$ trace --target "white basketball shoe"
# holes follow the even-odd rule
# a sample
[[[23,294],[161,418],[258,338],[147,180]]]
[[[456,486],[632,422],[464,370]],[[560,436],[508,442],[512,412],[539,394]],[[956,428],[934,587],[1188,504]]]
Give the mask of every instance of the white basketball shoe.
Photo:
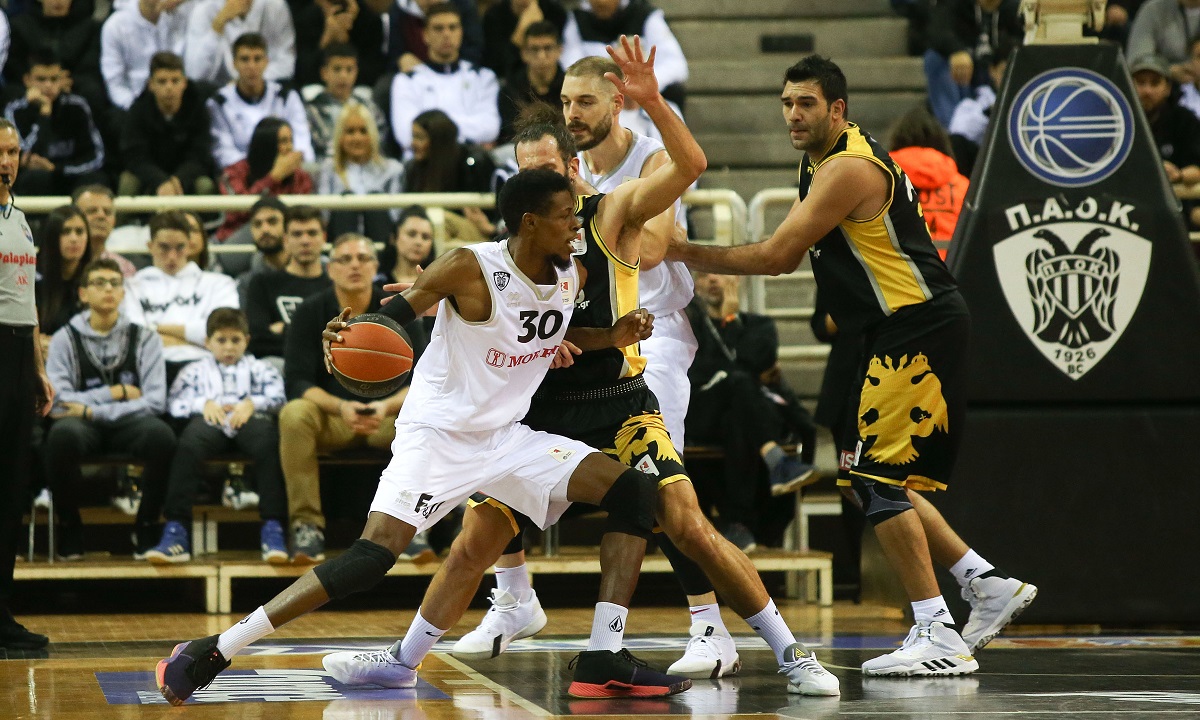
[[[733,639],[726,634],[719,632],[714,624],[699,621],[692,624],[689,633],[691,637],[682,657],[668,668],[667,674],[702,679],[717,679],[721,677],[735,675],[740,668],[741,663]]]
[[[492,605],[477,628],[457,641],[450,652],[455,656],[465,659],[486,659],[495,657],[504,652],[512,641],[532,636],[541,631],[548,621],[535,592],[531,592],[530,600],[519,602],[512,594],[498,589],[492,589],[490,600]]]
[[[784,661],[780,666],[779,673],[787,675],[789,683],[786,690],[790,693],[814,696],[840,696],[840,683],[837,677],[823,668],[817,660],[812,652],[805,649],[801,643],[793,643],[784,652]]]
[[[978,669],[978,664],[963,639],[952,629],[938,622],[915,624],[900,648],[894,652],[863,662],[862,673],[869,676],[946,676],[968,674]]]
[[[1013,578],[983,577],[972,579],[962,591],[962,598],[969,602],[972,608],[967,622],[963,629],[962,638],[973,654],[987,645],[1035,600],[1038,590],[1036,586]]]
[[[390,648],[378,651],[348,651],[333,653],[325,656],[322,663],[325,669],[339,682],[346,685],[355,686],[372,684],[388,688],[415,688],[418,668],[411,668],[403,664],[391,654]]]

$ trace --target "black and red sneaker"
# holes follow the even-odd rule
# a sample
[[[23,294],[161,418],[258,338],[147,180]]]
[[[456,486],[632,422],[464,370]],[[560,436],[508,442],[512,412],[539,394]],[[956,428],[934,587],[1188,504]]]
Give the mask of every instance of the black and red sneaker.
[[[209,685],[219,672],[229,667],[231,663],[217,648],[218,634],[209,637],[176,645],[170,657],[160,661],[156,668],[156,680],[158,688],[165,699],[173,705],[181,705],[197,690]]]
[[[680,693],[692,687],[692,681],[686,677],[668,675],[649,669],[647,663],[631,655],[628,650],[623,649],[618,652],[603,650],[581,652],[571,663],[569,667],[574,669],[574,678],[567,692],[571,697],[584,698],[660,697]]]

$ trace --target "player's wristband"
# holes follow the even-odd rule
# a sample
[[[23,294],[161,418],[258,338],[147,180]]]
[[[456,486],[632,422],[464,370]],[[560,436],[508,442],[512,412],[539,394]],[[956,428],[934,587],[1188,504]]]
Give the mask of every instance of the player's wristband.
[[[416,318],[415,312],[408,301],[401,295],[398,294],[385,303],[378,312],[398,322],[401,326],[405,326]]]

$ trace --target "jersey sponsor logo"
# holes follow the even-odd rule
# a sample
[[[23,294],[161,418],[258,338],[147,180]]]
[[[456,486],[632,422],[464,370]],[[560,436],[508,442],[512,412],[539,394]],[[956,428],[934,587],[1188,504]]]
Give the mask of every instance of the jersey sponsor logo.
[[[840,454],[839,465],[839,469],[844,470],[849,470],[855,465],[857,452],[853,451],[841,451]]]
[[[929,437],[936,430],[948,433],[948,408],[942,393],[942,386],[924,354],[919,353],[910,360],[907,355],[895,360],[887,356],[872,358],[863,384],[858,414],[858,436],[864,440],[860,454],[875,462],[892,465],[905,465],[920,456],[913,443],[913,437]]]
[[[547,348],[520,355],[508,355],[507,368],[515,368],[526,364],[534,360],[552,357],[557,353],[558,345]]]
[[[1009,141],[1017,159],[1026,170],[1042,181],[1062,187],[1086,187],[1107,178],[1122,165],[1132,149],[1134,124],[1131,106],[1121,91],[1108,79],[1094,72],[1080,68],[1061,68],[1042,73],[1024,85],[1014,99],[1008,121]]]
[[[0,263],[5,264],[12,264],[20,266],[30,265],[31,266],[36,265],[36,255],[29,253],[0,253]]]
[[[571,243],[572,249],[571,256],[581,256],[586,254],[587,250],[587,244],[585,232],[583,226],[586,226],[586,218],[576,215],[577,219],[581,226]]]
[[[503,271],[495,271],[493,274],[494,283],[498,291],[503,291],[509,284],[511,277],[510,273]]]
[[[658,469],[652,458],[648,455],[642,457],[634,467],[637,470],[645,474],[657,476],[660,474]]]
[[[548,454],[558,462],[563,463],[567,461],[575,454],[574,450],[560,448],[558,447],[554,447],[548,451]]]
[[[435,513],[444,503],[444,501],[432,502],[434,496],[427,493],[420,493],[415,502],[413,508],[413,512],[425,518],[429,518],[431,514]]]
[[[587,310],[586,309],[591,302],[586,297],[584,288],[581,288],[575,299],[575,309],[579,311]]]
[[[1086,197],[1076,202],[1054,196],[1013,206],[1004,211],[1012,234],[994,246],[993,255],[1001,288],[1016,322],[1039,352],[1070,379],[1078,380],[1098,364],[1119,340],[1139,306],[1148,277],[1153,243],[1137,234],[1140,225],[1136,220],[1136,208],[1129,203]]]
[[[508,354],[494,348],[490,348],[486,355],[486,363],[491,366],[496,367],[504,367],[508,359]]]

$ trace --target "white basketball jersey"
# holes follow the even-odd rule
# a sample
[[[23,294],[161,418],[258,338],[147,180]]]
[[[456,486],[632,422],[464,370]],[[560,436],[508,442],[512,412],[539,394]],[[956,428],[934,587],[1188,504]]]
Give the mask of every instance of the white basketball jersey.
[[[683,263],[675,261],[664,261],[653,268],[640,271],[639,290],[642,306],[656,316],[663,316],[683,309],[689,304],[693,296],[694,286],[691,274]],[[579,153],[581,178],[601,193],[610,193],[623,183],[640,177],[645,163],[656,153],[665,149],[660,141],[632,131],[633,140],[626,156],[616,168],[604,175],[596,175],[589,170],[583,153]],[[686,225],[686,214],[681,202],[675,201],[676,222]]]
[[[468,432],[494,430],[520,420],[527,413],[533,393],[541,383],[568,328],[580,282],[575,264],[566,270],[558,270],[556,286],[537,286],[516,267],[506,241],[465,246],[478,260],[491,295],[492,311],[490,318],[482,322],[467,322],[456,312],[449,300],[441,302],[430,343],[414,371],[411,387],[397,422],[423,424],[442,429]]]

